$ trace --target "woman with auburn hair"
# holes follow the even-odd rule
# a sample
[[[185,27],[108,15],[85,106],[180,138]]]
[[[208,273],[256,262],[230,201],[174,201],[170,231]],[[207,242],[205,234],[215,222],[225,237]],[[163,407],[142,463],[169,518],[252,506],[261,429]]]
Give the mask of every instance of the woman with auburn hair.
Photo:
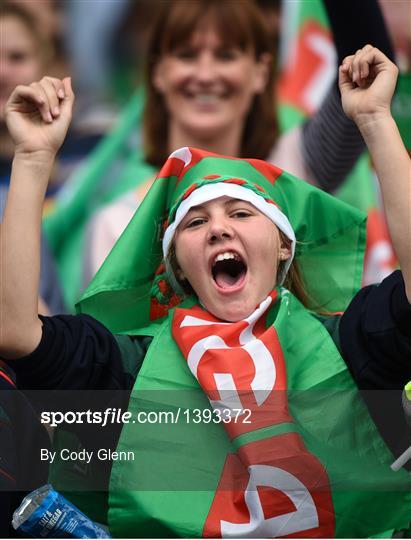
[[[222,154],[257,157],[261,159],[267,157],[278,137],[278,129],[275,105],[275,51],[263,17],[253,2],[166,2],[154,25],[148,42],[145,75],[147,94],[143,125],[144,151],[148,162],[160,167],[172,150],[183,145],[172,139],[193,137],[203,144],[191,144],[197,147],[204,147],[205,141],[210,152],[212,146]],[[224,146],[230,145],[230,152],[224,152]],[[178,133],[179,125],[183,133]]]
[[[163,2],[148,41],[145,70],[146,103],[142,130],[144,154],[148,163],[158,168],[171,152],[182,146],[192,146],[221,154],[243,157],[252,156],[270,161],[328,192],[335,190],[343,181],[364,149],[364,143],[355,126],[342,112],[337,83],[332,86],[323,105],[316,115],[289,133],[279,136],[275,102],[276,50],[262,14],[253,1],[224,1],[212,0],[172,1]],[[353,0],[341,3],[324,0],[334,35],[339,63],[350,52],[372,42],[389,57],[393,57],[386,29],[376,0],[367,0],[359,5]],[[84,249],[83,285],[87,285],[140,204],[153,180],[149,181],[97,213],[89,224]],[[350,20],[350,34],[346,32],[346,20]]]
[[[36,309],[39,257],[40,211],[53,161],[68,128],[74,98],[69,80],[48,79],[14,89],[6,108],[8,126],[16,146],[11,189],[2,229],[2,296],[4,313],[0,354],[16,373],[20,388],[51,390],[50,396],[42,395],[43,409],[57,411],[64,425],[56,431],[51,476],[54,487],[62,491],[92,519],[107,524],[114,537],[220,537],[237,538],[312,537],[316,538],[381,536],[410,528],[410,476],[405,469],[393,473],[389,464],[410,445],[399,397],[411,374],[411,347],[410,160],[389,109],[399,70],[380,50],[368,45],[346,58],[339,71],[343,108],[359,128],[375,161],[391,235],[402,267],[377,286],[360,287],[365,243],[365,215],[263,160],[224,156],[186,146],[171,153],[138,211],[79,303],[77,316],[38,317]],[[284,284],[295,257],[301,266],[308,293],[332,312],[323,317],[306,307]],[[119,418],[110,431],[103,429],[107,419]],[[84,390],[73,394],[57,390]],[[91,457],[82,461],[81,451]]]

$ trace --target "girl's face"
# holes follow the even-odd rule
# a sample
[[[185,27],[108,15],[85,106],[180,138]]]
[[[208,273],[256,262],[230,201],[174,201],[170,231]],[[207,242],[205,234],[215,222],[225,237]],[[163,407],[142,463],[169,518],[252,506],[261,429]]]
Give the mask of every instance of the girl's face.
[[[191,208],[177,229],[175,240],[176,255],[179,267],[179,278],[188,280],[204,307],[215,316],[226,321],[237,321],[248,317],[255,309],[261,301],[265,299],[276,284],[277,268],[280,261],[289,258],[290,250],[286,245],[281,243],[279,232],[273,222],[260,212],[250,203],[225,196]]]
[[[265,53],[258,61],[251,50],[246,52],[236,46],[227,46],[213,28],[212,23],[199,25],[187,43],[178,47],[173,52],[165,54],[159,61],[154,70],[153,82],[156,90],[162,94],[170,117],[170,133],[177,132],[186,136],[188,141],[192,138],[210,140],[235,127],[242,132],[244,121],[250,109],[254,96],[265,88],[269,71],[270,55]]]
[[[40,78],[42,68],[37,45],[32,35],[23,22],[14,16],[6,16],[0,20],[1,28],[0,53],[0,120],[3,115],[4,106],[11,93],[17,85],[22,84],[26,85]]]

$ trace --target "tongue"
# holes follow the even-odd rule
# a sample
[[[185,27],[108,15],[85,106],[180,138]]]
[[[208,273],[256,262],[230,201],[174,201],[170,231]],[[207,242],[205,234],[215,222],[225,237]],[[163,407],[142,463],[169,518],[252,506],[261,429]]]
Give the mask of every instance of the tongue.
[[[237,276],[233,276],[228,273],[220,271],[216,274],[215,280],[219,287],[224,288],[229,288],[235,286],[240,279],[241,279],[244,273],[244,272],[239,273]]]

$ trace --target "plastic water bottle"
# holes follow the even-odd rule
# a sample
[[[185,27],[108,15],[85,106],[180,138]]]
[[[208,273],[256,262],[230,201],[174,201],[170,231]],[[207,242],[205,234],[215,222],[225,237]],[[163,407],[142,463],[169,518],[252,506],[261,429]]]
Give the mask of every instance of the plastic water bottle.
[[[21,504],[13,514],[12,525],[20,533],[36,538],[111,538],[111,536],[105,528],[89,519],[89,518],[48,484],[32,492],[24,498]]]

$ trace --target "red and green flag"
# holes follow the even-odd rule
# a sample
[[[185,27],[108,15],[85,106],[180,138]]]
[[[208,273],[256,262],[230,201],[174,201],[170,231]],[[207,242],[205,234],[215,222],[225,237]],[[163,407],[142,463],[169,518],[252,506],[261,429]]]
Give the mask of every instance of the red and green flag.
[[[318,305],[331,312],[344,310],[361,285],[365,239],[365,216],[354,208],[280,169],[263,161],[251,159],[243,159],[221,156],[196,149],[185,147],[173,153],[164,165],[141,205],[79,302],[80,311],[89,313],[105,324],[113,332],[122,332],[147,325],[153,310],[152,288],[156,272],[163,262],[162,236],[168,223],[169,213],[178,201],[197,185],[214,180],[217,186],[222,178],[245,182],[257,186],[276,204],[289,220],[297,238],[296,257],[302,269],[308,293]]]
[[[123,428],[117,451],[134,452],[135,460],[114,462],[110,486],[108,521],[113,536],[244,538],[290,537],[295,538],[361,538],[380,534],[388,529],[408,528],[411,516],[411,479],[405,470],[394,473],[390,468],[392,456],[380,438],[344,362],[327,331],[289,292],[281,288],[276,290],[245,320],[230,324],[216,319],[192,300],[186,302],[161,324],[138,330],[139,334],[154,336],[131,396],[129,410],[135,420],[143,413],[152,420],[127,424]],[[170,415],[167,422],[157,421],[165,411]]]
[[[232,158],[184,147],[170,156],[140,207],[80,301],[78,311],[98,317],[113,333],[153,337],[130,398],[129,411],[135,421],[124,425],[117,451],[134,453],[136,459],[114,462],[111,476],[108,521],[115,536],[174,537],[264,537],[279,536],[306,537],[360,537],[408,527],[411,514],[411,479],[405,471],[394,473],[390,468],[393,459],[378,433],[332,338],[319,320],[282,287],[277,288],[248,319],[234,323],[220,321],[200,307],[196,298],[187,298],[170,312],[169,316],[152,322],[152,288],[157,268],[162,262],[162,235],[179,202],[204,182],[215,182],[215,190],[229,180],[243,181],[276,203],[291,223],[297,239],[296,255],[306,280],[308,293],[330,311],[344,309],[361,284],[365,243],[365,216],[356,209],[263,161]],[[214,422],[211,414],[230,409],[229,422]],[[174,421],[157,422],[163,412],[173,414]],[[230,413],[238,409],[240,422]],[[251,423],[245,422],[249,410]]]
[[[281,63],[284,67],[279,82],[278,93],[279,97],[280,123],[285,131],[297,125],[318,109],[337,73],[337,60],[325,8],[320,0],[297,2],[284,2],[283,27],[288,29],[282,39],[282,48]],[[378,184],[370,167],[368,155],[364,154],[358,161],[354,168],[335,195],[342,200],[368,214],[367,236],[367,249],[365,259],[364,284],[379,282],[396,268],[396,261],[380,201]],[[404,97],[397,96],[397,108],[404,115]],[[406,122],[403,122],[405,132]]]

